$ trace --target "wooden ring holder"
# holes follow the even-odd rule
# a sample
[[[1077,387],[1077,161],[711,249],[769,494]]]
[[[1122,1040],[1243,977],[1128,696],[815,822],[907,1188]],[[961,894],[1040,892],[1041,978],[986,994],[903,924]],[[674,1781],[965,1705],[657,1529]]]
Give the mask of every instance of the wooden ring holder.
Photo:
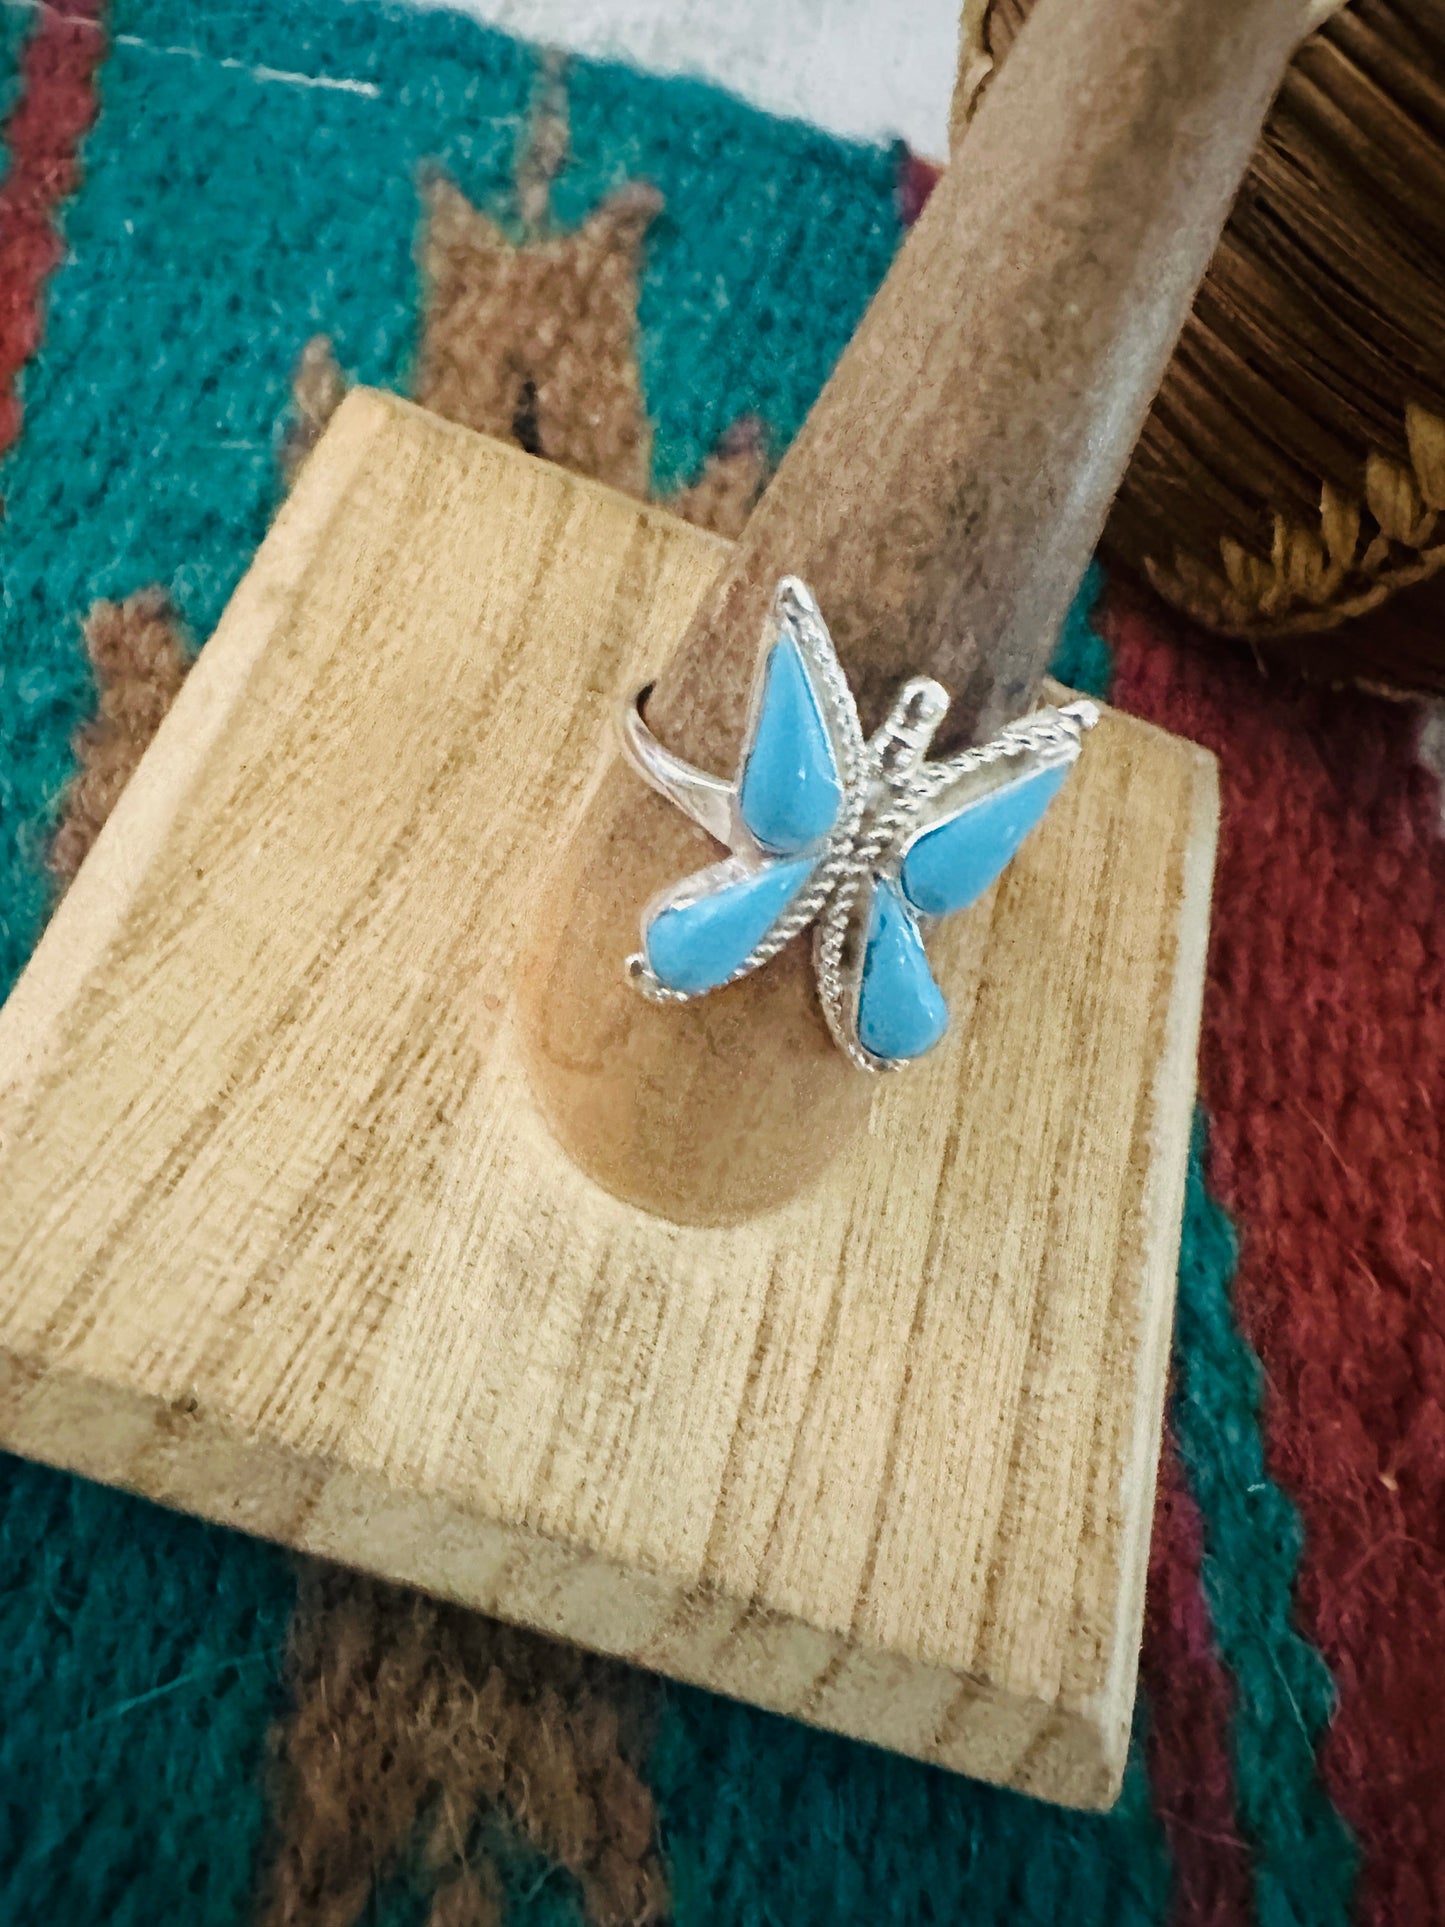
[[[1211,759],[1127,717],[1106,715],[1061,803],[988,904],[944,932],[935,955],[955,1009],[955,1034],[926,1064],[877,1088],[821,1048],[800,972],[780,965],[695,1012],[654,1011],[612,986],[644,896],[696,850],[666,809],[610,769],[615,697],[667,660],[655,716],[686,754],[727,764],[764,595],[785,567],[813,580],[867,705],[904,672],[940,673],[980,727],[1025,704],[1210,248],[1305,10],[1263,0],[1041,0],[1053,30],[1026,34],[894,275],[926,267],[927,313],[891,279],[739,548],[379,394],[352,395],[318,449],[0,1018],[0,1439],[8,1447],[819,1723],[1066,1803],[1105,1805],[1118,1788],[1129,1730],[1189,1124],[1216,803]],[[638,1156],[662,1118],[683,1127],[677,1168]],[[835,439],[866,403],[879,435],[862,463]],[[542,919],[532,893],[551,843],[565,858]],[[1037,117],[1022,155],[1010,88]]]

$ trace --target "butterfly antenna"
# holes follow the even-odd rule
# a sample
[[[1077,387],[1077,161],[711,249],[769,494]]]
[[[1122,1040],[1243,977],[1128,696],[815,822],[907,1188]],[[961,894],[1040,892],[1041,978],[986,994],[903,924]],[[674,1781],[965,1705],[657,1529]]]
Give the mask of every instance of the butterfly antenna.
[[[874,737],[871,747],[873,760],[878,773],[886,779],[905,776],[922,761],[949,706],[949,696],[940,683],[930,678],[915,678],[904,684],[886,720]]]

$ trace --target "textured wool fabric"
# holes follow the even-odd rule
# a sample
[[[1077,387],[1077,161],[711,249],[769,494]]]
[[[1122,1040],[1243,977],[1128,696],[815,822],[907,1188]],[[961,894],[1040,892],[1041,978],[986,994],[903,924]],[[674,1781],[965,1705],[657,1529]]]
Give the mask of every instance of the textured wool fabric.
[[[1288,1567],[1299,1561],[1296,1623],[1330,1664],[1339,1705],[1323,1747],[1324,1785],[1364,1852],[1357,1917],[1387,1924],[1445,1918],[1445,1702],[1437,1689],[1445,1656],[1445,1211],[1441,1186],[1445,1080],[1445,865],[1437,778],[1414,761],[1419,715],[1354,693],[1312,693],[1262,684],[1252,665],[1196,654],[1158,614],[1123,606],[1113,619],[1118,694],[1128,707],[1206,743],[1220,755],[1225,811],[1202,1054],[1202,1094],[1213,1115],[1211,1184],[1242,1232],[1234,1301],[1192,1324],[1190,1292],[1182,1295],[1178,1352],[1188,1371],[1180,1444],[1196,1453],[1197,1491],[1223,1561],[1253,1534],[1258,1556],[1273,1546],[1273,1607],[1258,1593],[1268,1568],[1209,1588],[1222,1652],[1235,1667],[1242,1708],[1235,1732],[1242,1802],[1268,1848],[1265,1879],[1287,1920],[1343,1916],[1349,1856],[1304,1759],[1329,1707],[1323,1681],[1282,1654],[1270,1621],[1284,1612]],[[1252,1444],[1242,1456],[1238,1403],[1252,1366],[1247,1339],[1264,1368],[1266,1482]],[[1338,1869],[1333,1912],[1313,1877]]]
[[[65,10],[0,7],[0,110],[6,114],[6,137],[0,161],[0,453],[12,442],[20,421],[14,378],[33,353],[39,335],[46,278],[60,259],[61,245],[52,216],[57,206],[76,183],[75,148],[94,111],[93,72],[104,42],[95,25],[97,0],[81,0]]]
[[[494,1852],[473,1849],[481,1814],[506,1817],[515,1833],[564,1873],[559,1884],[600,1927],[655,1921],[666,1912],[666,1884],[658,1858],[653,1798],[639,1775],[655,1725],[654,1690],[646,1676],[387,1585],[310,1562],[304,1566],[292,1659],[292,1705],[283,1728],[276,1817],[280,1837],[263,1891],[262,1922],[350,1921],[364,1915],[378,1866],[432,1887],[431,1911],[459,1921],[498,1912],[501,1877]]]
[[[268,1726],[277,1711],[296,1587],[289,1562],[274,1550],[49,1470],[0,1456],[0,1917],[15,1927],[47,1922],[86,1927],[150,1927],[164,1919],[210,1927],[250,1918],[257,1852],[266,1824]]]
[[[1196,642],[1092,573],[1061,637],[1056,672],[1216,749],[1226,805],[1205,1022],[1202,1114],[1188,1183],[1170,1419],[1156,1513],[1136,1737],[1122,1801],[1108,1816],[1074,1816],[638,1674],[13,1459],[0,1459],[0,1921],[11,1927],[174,1921],[205,1927],[623,1927],[889,1927],[889,1923],[1431,1923],[1445,1917],[1445,1550],[1445,1353],[1440,1121],[1445,1112],[1445,877],[1437,783],[1414,760],[1416,718],[1355,695],[1303,696]],[[0,995],[8,988],[348,383],[372,381],[735,534],[878,283],[932,176],[907,155],[847,146],[697,87],[539,53],[452,15],[348,0],[118,0],[101,15],[75,4],[0,12],[0,485],[5,502],[0,680]]]

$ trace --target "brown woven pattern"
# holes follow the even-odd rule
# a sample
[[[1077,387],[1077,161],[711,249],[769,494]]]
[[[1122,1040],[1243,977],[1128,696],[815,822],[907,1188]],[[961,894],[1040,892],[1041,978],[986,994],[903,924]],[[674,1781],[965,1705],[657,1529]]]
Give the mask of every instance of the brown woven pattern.
[[[80,769],[64,792],[58,824],[48,852],[48,865],[61,890],[72,881],[178,691],[190,665],[191,652],[162,591],[148,588],[119,602],[97,601],[84,621],[84,639],[98,688],[97,714],[77,731],[73,744]]]
[[[292,1641],[293,1710],[279,1737],[277,1811],[280,1837],[261,1917],[264,1927],[353,1927],[378,1884],[404,1871],[417,1852],[436,1879],[427,1927],[492,1927],[503,1918],[487,1823],[500,1821],[574,1876],[592,1927],[642,1927],[666,1911],[666,1885],[656,1849],[653,1801],[639,1773],[651,1725],[655,1686],[644,1676],[465,1611],[319,1563],[303,1562]]]
[[[1309,40],[1296,58],[1131,465],[1108,530],[1107,547],[1194,619],[1317,673],[1445,691],[1445,255],[1445,4],[1440,0],[1356,0]],[[1020,29],[1032,0],[990,0],[967,21],[973,78],[960,97],[973,104]]]
[[[558,232],[550,216],[551,185],[569,150],[565,58],[550,52],[542,60],[527,133],[517,161],[516,190],[523,237],[519,245],[439,172],[425,183],[417,247],[424,287],[422,334],[414,387],[415,399],[446,417],[635,495],[649,494],[653,435],[637,360],[639,276],[643,244],[662,203],[658,192],[644,182],[627,182],[572,232]],[[761,422],[747,416],[729,427],[694,484],[665,498],[668,509],[696,525],[736,538],[766,482],[771,464]],[[280,454],[288,486],[347,391],[347,382],[327,337],[310,340],[293,375],[293,410]]]

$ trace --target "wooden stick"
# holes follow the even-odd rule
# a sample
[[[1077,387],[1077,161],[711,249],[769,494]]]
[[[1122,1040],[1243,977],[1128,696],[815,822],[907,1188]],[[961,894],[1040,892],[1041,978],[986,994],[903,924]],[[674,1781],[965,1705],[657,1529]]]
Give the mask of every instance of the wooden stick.
[[[988,19],[994,0],[961,0],[959,57],[950,113],[949,140],[950,151],[956,154],[973,118],[976,102],[994,74],[994,62],[989,43]],[[1304,8],[1299,33],[1301,39],[1312,33],[1348,4],[1350,0],[1309,0]]]
[[[1311,0],[1042,0],[982,104],[958,161],[942,180],[653,695],[648,720],[681,754],[724,773],[734,768],[764,611],[778,576],[797,572],[815,589],[869,725],[906,675],[931,673],[953,692],[952,736],[985,733],[1028,706],[1290,55],[1319,10]],[[583,1166],[616,1193],[685,1220],[747,1215],[793,1193],[866,1118],[873,1085],[830,1048],[815,1006],[805,945],[796,945],[757,976],[686,1009],[648,1007],[619,977],[641,906],[663,883],[709,859],[697,833],[619,768],[604,776],[582,834],[564,855],[541,915],[520,998],[535,1091],[558,1136]]]

